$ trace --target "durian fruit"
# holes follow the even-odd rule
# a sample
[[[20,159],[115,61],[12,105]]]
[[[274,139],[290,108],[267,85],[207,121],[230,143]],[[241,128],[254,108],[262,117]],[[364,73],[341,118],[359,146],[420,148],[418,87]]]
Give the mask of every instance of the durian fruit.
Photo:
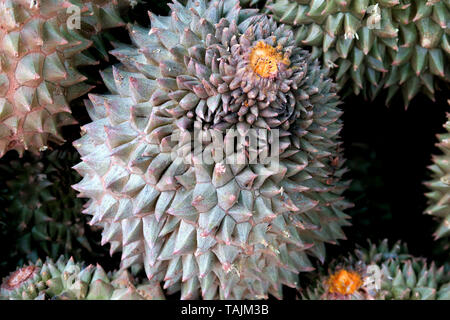
[[[330,68],[340,90],[346,93],[352,89],[355,94],[363,93],[366,98],[374,99],[382,89],[387,89],[387,103],[400,88],[406,107],[414,96],[421,91],[434,101],[434,94],[438,86],[438,79],[450,83],[449,57],[450,53],[449,14],[450,2],[437,0],[352,0],[348,1],[332,0],[274,0],[267,2],[266,7],[276,20],[294,27],[297,44],[310,47],[314,58],[320,58],[324,64]]]
[[[448,238],[450,235],[450,113],[447,113],[447,121],[444,125],[444,127],[447,131],[446,133],[437,135],[439,142],[435,145],[442,151],[442,155],[434,155],[432,159],[433,163],[429,168],[432,173],[432,180],[425,183],[425,184],[430,190],[426,195],[429,201],[429,205],[425,211],[425,213],[436,217],[441,222],[434,235],[435,239],[439,239]]]
[[[19,268],[4,279],[0,290],[0,298],[11,300],[122,300],[164,300],[164,295],[158,283],[138,282],[127,270],[106,273],[100,265],[95,266],[91,265],[85,266],[84,263],[75,262],[73,258],[67,259],[61,257],[55,261],[48,258],[45,262],[39,260],[35,263],[30,263]]]
[[[87,224],[87,218],[81,213],[85,201],[76,197],[76,192],[70,186],[79,181],[80,176],[70,168],[80,160],[77,152],[62,150],[57,151],[42,153],[41,157],[35,157],[30,154],[23,158],[0,165],[0,174],[3,186],[0,191],[1,197],[1,223],[7,226],[1,236],[3,245],[0,250],[5,261],[11,266],[22,264],[29,260],[35,261],[39,256],[48,256],[56,260],[60,255],[73,256],[77,259],[84,259],[96,256],[100,257],[102,252],[100,244],[95,242],[94,238],[100,239],[100,234],[95,234]]]
[[[261,5],[262,1],[263,2],[265,1],[255,0],[240,0],[240,4],[243,8],[254,7],[258,5]]]
[[[191,0],[184,6],[177,2],[170,4],[170,16],[157,16],[150,13],[151,30],[134,25],[129,26],[133,46],[119,45],[111,53],[123,63],[103,73],[104,82],[111,92],[106,95],[91,95],[87,106],[92,122],[82,127],[83,136],[73,144],[81,155],[82,162],[74,167],[84,178],[74,188],[89,199],[84,212],[92,217],[91,224],[103,227],[102,242],[111,244],[111,252],[122,251],[122,266],[143,265],[149,280],[163,280],[169,294],[181,290],[181,299],[262,299],[271,295],[282,298],[281,285],[297,287],[299,273],[313,270],[310,256],[325,260],[325,244],[346,238],[340,228],[349,224],[343,210],[351,205],[341,197],[349,183],[340,181],[344,171],[339,136],[341,128],[339,101],[333,84],[317,61],[311,60],[308,53],[295,46],[292,32],[255,10],[242,10],[237,0],[215,1]],[[243,138],[259,135],[262,139],[258,153],[279,154],[279,161],[248,161],[255,150],[252,143]],[[211,143],[211,136],[218,139],[225,134],[225,142]],[[217,158],[221,148],[225,147],[225,157]]]
[[[434,262],[428,264],[426,259],[415,257],[409,254],[405,244],[397,241],[391,249],[388,245],[388,241],[384,240],[378,246],[369,242],[369,249],[358,248],[349,256],[331,264],[328,275],[321,274],[315,285],[303,291],[302,299],[325,300],[450,300],[450,270],[445,270],[444,266],[437,268]]]
[[[71,115],[69,102],[89,91],[91,86],[82,82],[87,78],[77,71],[77,67],[99,63],[82,52],[93,44],[93,40],[85,38],[102,29],[123,25],[114,4],[104,0],[0,0],[0,158],[9,150],[16,150],[21,156],[25,149],[37,153],[48,148],[48,142],[60,144],[64,141],[60,131],[60,127],[77,123]],[[80,23],[78,27],[77,11],[72,8],[80,8]]]

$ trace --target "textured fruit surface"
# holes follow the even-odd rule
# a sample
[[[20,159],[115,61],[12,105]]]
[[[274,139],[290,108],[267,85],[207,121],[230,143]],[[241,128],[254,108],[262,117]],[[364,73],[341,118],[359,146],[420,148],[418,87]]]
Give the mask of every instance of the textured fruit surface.
[[[127,270],[106,273],[100,265],[95,266],[91,265],[86,266],[82,263],[76,262],[72,258],[68,259],[61,257],[55,261],[48,258],[44,263],[40,259],[35,263],[22,266],[3,279],[0,291],[0,298],[12,300],[45,300],[49,299],[56,300],[164,300],[164,295],[158,283],[152,283],[148,282],[138,283]]]
[[[89,91],[91,87],[83,82],[86,78],[75,69],[80,66],[96,64],[97,62],[81,52],[93,45],[93,41],[87,38],[104,28],[109,28],[123,24],[113,4],[103,0],[96,1],[58,0],[0,0],[0,157],[10,150],[16,150],[21,156],[25,149],[37,153],[48,148],[49,142],[59,144],[64,143],[60,127],[77,123],[71,115],[69,102]],[[77,26],[76,13],[72,8],[78,8],[81,19]]]
[[[426,195],[429,200],[429,206],[424,213],[435,216],[440,223],[434,235],[435,239],[446,238],[450,237],[450,113],[447,113],[447,117],[448,121],[444,124],[444,127],[447,131],[447,133],[437,135],[439,142],[435,145],[440,149],[443,154],[439,155],[433,156],[433,163],[429,168],[432,172],[432,176],[433,180],[425,183],[430,190]],[[449,245],[447,244],[447,250]]]
[[[414,257],[408,253],[406,245],[398,242],[390,248],[386,239],[378,245],[370,244],[368,249],[358,248],[350,255],[332,263],[328,275],[321,275],[314,286],[305,290],[302,295],[303,299],[326,300],[445,300],[450,300],[450,270],[436,267],[434,263],[428,264],[426,259]]]
[[[78,259],[94,256],[99,257],[103,251],[99,243],[95,243],[94,239],[100,240],[100,235],[96,235],[87,224],[88,219],[81,213],[85,201],[76,197],[76,192],[70,186],[79,181],[80,177],[71,167],[79,161],[78,153],[71,151],[55,151],[44,153],[38,158],[31,155],[27,155],[21,159],[11,161],[7,164],[0,164],[0,174],[2,178],[0,223],[7,226],[1,236],[3,246],[0,251],[5,253],[3,262],[8,263],[10,267],[22,264],[29,260],[36,261],[37,257],[46,256],[55,259],[61,255],[72,256]]]
[[[335,86],[318,64],[310,59],[308,53],[295,46],[293,33],[255,10],[242,10],[237,0],[221,1],[188,1],[186,7],[174,1],[169,17],[150,14],[151,29],[129,26],[133,46],[119,45],[111,53],[123,63],[102,74],[111,93],[107,95],[91,95],[87,108],[93,122],[83,126],[84,136],[74,143],[83,161],[74,168],[84,177],[74,188],[89,199],[84,213],[92,215],[91,224],[103,226],[102,243],[111,243],[111,252],[122,251],[122,266],[143,265],[149,279],[163,280],[169,293],[181,290],[181,299],[206,298],[261,299],[271,295],[280,298],[282,285],[297,287],[299,272],[313,270],[309,256],[325,260],[325,243],[334,243],[345,237],[340,227],[349,225],[342,210],[350,205],[340,196],[348,184],[341,181],[341,175],[345,172],[339,139],[341,113]],[[232,161],[249,159],[245,151],[252,151],[245,142],[225,152],[225,159],[208,162],[190,149],[200,137],[224,133],[224,146],[232,145],[233,139],[268,132],[279,132],[279,145],[268,139],[262,145],[262,151],[279,151],[280,162],[268,164]],[[199,144],[202,155],[213,156],[211,139]],[[226,129],[234,129],[235,137]]]
[[[350,295],[352,294],[361,287],[363,283],[361,277],[357,272],[350,271],[344,270],[346,269],[341,269],[341,270],[329,276],[327,283],[329,287],[327,292],[331,293],[346,295]]]
[[[435,0],[389,0],[385,1],[359,0],[342,1],[336,0],[272,0],[266,4],[268,10],[279,21],[293,26],[297,44],[311,48],[313,57],[320,58],[325,66],[330,68],[339,88],[345,92],[351,88],[356,95],[362,91],[367,98],[374,99],[382,89],[387,89],[387,103],[400,88],[406,105],[420,90],[434,100],[435,91],[439,87],[438,79],[450,82],[449,60],[450,50],[449,24],[450,18],[449,10],[450,2]]]

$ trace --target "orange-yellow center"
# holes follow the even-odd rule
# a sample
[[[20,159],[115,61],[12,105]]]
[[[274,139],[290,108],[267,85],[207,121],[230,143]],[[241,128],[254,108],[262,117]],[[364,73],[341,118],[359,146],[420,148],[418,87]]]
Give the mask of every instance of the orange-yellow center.
[[[29,278],[32,276],[36,267],[34,266],[29,266],[20,269],[13,273],[7,281],[7,286],[12,289],[18,287]]]
[[[360,275],[356,272],[344,270],[341,270],[330,276],[328,280],[329,290],[328,288],[329,293],[337,293],[345,295],[349,295],[352,294],[362,286],[363,282]]]
[[[260,76],[264,78],[272,78],[276,76],[278,71],[278,65],[281,63],[287,65],[291,64],[289,60],[286,56],[282,54],[280,47],[275,48],[267,44],[263,41],[258,41],[256,45],[252,49],[250,56],[250,64],[254,72],[255,72]]]

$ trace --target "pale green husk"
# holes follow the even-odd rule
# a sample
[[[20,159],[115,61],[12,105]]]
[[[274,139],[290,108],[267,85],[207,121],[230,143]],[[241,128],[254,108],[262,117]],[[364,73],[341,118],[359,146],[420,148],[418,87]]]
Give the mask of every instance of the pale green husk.
[[[122,268],[134,265],[143,266],[149,278],[163,281],[169,293],[181,290],[181,299],[261,299],[269,296],[282,297],[282,285],[298,287],[298,273],[314,270],[309,257],[325,260],[325,243],[334,243],[345,237],[340,227],[347,225],[348,216],[342,212],[350,205],[341,196],[348,184],[340,180],[345,170],[339,138],[341,112],[335,86],[318,63],[310,59],[308,53],[295,46],[293,34],[284,25],[279,25],[256,10],[242,10],[237,0],[209,1],[198,0],[170,4],[171,12],[167,17],[150,14],[151,29],[129,25],[133,45],[116,44],[116,49],[110,52],[122,62],[102,74],[110,93],[106,95],[90,95],[87,109],[93,121],[82,128],[84,136],[74,143],[83,160],[75,168],[84,179],[73,187],[90,200],[84,212],[92,216],[91,224],[103,227],[102,242],[111,244],[111,252],[122,251]],[[280,132],[280,164],[233,164],[230,160],[237,155],[238,150],[232,150],[225,160],[216,160],[211,164],[200,162],[197,154],[190,153],[190,145],[197,137],[187,136],[196,128],[205,133],[225,133],[234,128],[240,138],[252,129]],[[290,60],[289,64],[279,63],[273,77],[261,78],[249,64],[249,56],[259,40],[276,48]],[[212,152],[206,141],[200,149],[206,153]],[[276,147],[270,141],[262,146],[266,150]],[[226,134],[224,146],[234,139]],[[172,151],[179,152],[178,157],[172,158]]]
[[[119,15],[117,1],[95,0],[0,0],[0,158],[9,150],[16,150],[21,156],[26,149],[36,154],[50,147],[52,143],[59,144],[64,142],[61,132],[61,127],[77,123],[71,114],[69,103],[89,91],[92,87],[84,83],[85,77],[77,71],[77,67],[97,64],[99,63],[83,52],[95,43],[100,51],[104,51],[98,34],[101,30],[124,25]],[[80,15],[80,26],[76,24],[76,15],[79,11]],[[79,9],[73,11],[73,7]]]
[[[100,265],[95,266],[91,265],[86,266],[82,263],[75,262],[72,258],[68,260],[61,257],[56,262],[48,258],[44,263],[39,259],[36,263],[25,265],[18,269],[3,280],[0,292],[0,298],[12,300],[45,300],[49,299],[56,300],[160,300],[164,299],[164,295],[158,283],[140,283],[133,278],[127,271],[121,271],[106,273]],[[19,272],[22,272],[22,276],[19,280],[15,281]]]
[[[321,274],[315,285],[305,290],[302,295],[302,299],[325,300],[450,300],[450,270],[436,266],[434,262],[428,263],[426,259],[415,257],[409,254],[405,244],[399,241],[390,247],[386,239],[377,245],[370,243],[367,249],[359,247],[352,253],[332,263],[327,274]],[[327,281],[330,275],[341,269],[356,271],[361,275],[364,283],[358,290],[351,294],[346,295],[333,293],[329,293]],[[380,279],[379,288],[372,285],[376,283],[376,274],[373,270],[373,266],[378,267]]]
[[[448,249],[449,245],[448,241],[450,234],[450,113],[447,113],[447,121],[443,126],[447,132],[442,134],[437,135],[439,141],[436,145],[441,151],[441,155],[434,155],[432,159],[433,163],[429,168],[432,173],[432,179],[424,184],[429,188],[429,192],[425,194],[428,199],[429,205],[426,209],[425,213],[434,216],[439,223],[439,225],[434,235],[435,239],[445,239]]]

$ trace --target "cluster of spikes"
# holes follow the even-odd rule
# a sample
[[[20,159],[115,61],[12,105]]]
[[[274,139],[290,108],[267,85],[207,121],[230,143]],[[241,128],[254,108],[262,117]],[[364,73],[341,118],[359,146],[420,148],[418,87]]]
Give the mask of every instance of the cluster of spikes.
[[[282,23],[291,25],[295,33],[295,39],[298,45],[311,47],[313,58],[320,58],[324,66],[329,68],[337,83],[339,89],[351,88],[356,95],[362,92],[365,97],[374,99],[382,89],[387,89],[387,103],[400,89],[406,106],[418,92],[423,92],[434,101],[434,95],[440,81],[450,82],[449,58],[450,52],[449,24],[450,18],[450,2],[437,0],[388,0],[384,1],[364,0],[303,0],[299,1],[287,0],[269,0],[266,5],[266,10]]]
[[[25,150],[37,153],[49,148],[49,142],[59,144],[64,142],[60,129],[63,126],[75,124],[75,120],[71,115],[69,102],[89,91],[92,87],[84,83],[87,78],[77,71],[77,67],[99,63],[82,52],[94,44],[89,38],[102,29],[123,25],[117,7],[117,1],[95,0],[0,0],[0,158],[9,150],[16,150],[21,156]],[[80,25],[77,25],[77,17],[72,17],[79,12],[81,16]]]
[[[315,285],[305,290],[302,295],[302,299],[325,300],[450,300],[450,270],[446,270],[443,266],[438,268],[434,263],[428,264],[426,259],[415,257],[409,254],[405,244],[398,242],[389,248],[387,239],[377,245],[369,243],[369,249],[359,247],[347,257],[331,263],[328,275],[322,274]]]
[[[29,154],[22,158],[0,165],[0,175],[2,179],[0,190],[2,211],[0,215],[0,222],[8,225],[7,229],[2,235],[3,250],[7,251],[9,255],[5,254],[9,263],[15,265],[22,264],[29,260],[36,261],[38,257],[47,256],[56,260],[60,255],[73,256],[77,259],[82,258],[82,252],[88,252],[95,256],[101,256],[101,247],[94,241],[95,235],[87,224],[87,219],[81,213],[85,201],[76,197],[76,191],[72,189],[71,185],[79,181],[79,175],[70,168],[79,161],[78,153],[69,151],[60,150],[42,153],[39,158]]]
[[[148,282],[140,283],[126,270],[106,273],[100,265],[91,265],[85,266],[84,263],[75,262],[73,258],[67,259],[61,257],[55,261],[48,259],[44,262],[40,260],[34,263],[27,264],[19,268],[4,279],[0,289],[0,299],[13,300],[161,300],[166,299],[158,283],[152,283]]]
[[[429,205],[425,212],[427,214],[435,216],[439,220],[440,224],[434,235],[436,239],[446,238],[450,237],[450,113],[447,113],[447,122],[443,125],[447,132],[443,134],[438,135],[439,142],[435,145],[442,151],[442,154],[433,156],[433,163],[429,168],[433,174],[432,180],[425,183],[430,191],[426,195],[429,200]],[[450,100],[448,102],[450,106]]]
[[[112,53],[121,63],[101,73],[110,93],[105,95],[90,95],[86,107],[93,122],[82,127],[82,137],[74,143],[83,160],[75,168],[84,179],[73,187],[80,192],[79,196],[89,198],[84,213],[93,216],[89,224],[103,227],[102,244],[111,243],[111,252],[122,251],[122,267],[143,266],[150,281],[162,281],[169,294],[181,290],[181,299],[262,299],[269,295],[282,298],[282,285],[298,287],[298,273],[312,270],[311,255],[323,262],[325,257],[325,243],[334,243],[345,238],[341,227],[349,224],[343,210],[351,205],[341,197],[348,184],[340,180],[345,170],[339,138],[341,127],[339,102],[334,85],[316,61],[295,45],[294,34],[285,25],[279,25],[255,9],[241,9],[238,0],[188,0],[186,6],[174,1],[169,16],[150,15],[151,29],[130,25],[129,30],[133,45],[116,44]],[[263,138],[261,150],[279,153],[279,162],[268,164],[249,162],[248,155],[254,151],[246,138],[279,131],[279,139]],[[224,135],[225,156],[217,160],[211,136]],[[192,144],[199,141],[200,148],[192,151]],[[237,147],[233,143],[236,139],[241,142]]]

